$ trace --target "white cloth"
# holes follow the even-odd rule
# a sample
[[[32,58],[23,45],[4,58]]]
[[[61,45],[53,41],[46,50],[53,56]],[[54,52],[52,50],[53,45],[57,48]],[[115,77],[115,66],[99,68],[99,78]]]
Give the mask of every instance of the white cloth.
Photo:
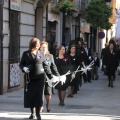
[[[29,73],[29,71],[30,73],[29,68],[25,67],[23,68],[24,72]]]

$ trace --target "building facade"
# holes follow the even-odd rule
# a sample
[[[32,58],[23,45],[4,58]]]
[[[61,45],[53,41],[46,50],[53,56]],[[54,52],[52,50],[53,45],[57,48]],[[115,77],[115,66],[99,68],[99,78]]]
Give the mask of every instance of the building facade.
[[[1,57],[3,61],[3,65],[2,63],[3,68],[1,69],[3,77],[0,80],[0,94],[2,94],[8,91],[10,91],[18,89],[22,87],[23,87],[24,83],[23,75],[19,68],[19,64],[23,51],[27,50],[29,47],[29,42],[32,37],[36,37],[40,39],[41,40],[46,40],[47,31],[46,33],[47,28],[46,24],[47,20],[47,6],[50,1],[51,0],[3,0],[4,4],[1,6],[0,4],[0,10],[1,12],[3,10],[2,14],[0,16],[2,17],[3,14],[3,19],[2,24],[0,19],[0,22],[3,27],[3,32],[1,29],[0,31],[2,31],[4,37],[3,40],[3,45],[2,44],[0,48],[0,55],[2,52],[3,56],[4,57]],[[3,9],[1,11],[1,9],[3,6]],[[2,47],[4,48],[2,49],[1,49]]]

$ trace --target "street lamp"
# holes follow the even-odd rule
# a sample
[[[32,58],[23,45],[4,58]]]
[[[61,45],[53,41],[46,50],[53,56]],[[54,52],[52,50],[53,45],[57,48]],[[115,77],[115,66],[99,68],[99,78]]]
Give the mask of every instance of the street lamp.
[[[0,95],[4,94],[3,93],[3,8],[4,0],[0,0]]]

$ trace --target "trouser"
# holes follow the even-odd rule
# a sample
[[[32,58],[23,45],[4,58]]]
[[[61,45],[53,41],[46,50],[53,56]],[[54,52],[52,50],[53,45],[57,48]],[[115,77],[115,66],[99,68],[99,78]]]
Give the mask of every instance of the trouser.
[[[93,79],[97,80],[98,78],[98,66],[94,66],[94,76],[95,78]]]

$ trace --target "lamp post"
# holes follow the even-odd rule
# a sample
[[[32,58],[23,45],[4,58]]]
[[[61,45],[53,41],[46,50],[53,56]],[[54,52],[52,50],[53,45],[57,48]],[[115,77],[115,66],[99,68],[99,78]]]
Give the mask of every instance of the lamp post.
[[[0,0],[0,95],[4,94],[3,93],[3,8],[4,0]]]

